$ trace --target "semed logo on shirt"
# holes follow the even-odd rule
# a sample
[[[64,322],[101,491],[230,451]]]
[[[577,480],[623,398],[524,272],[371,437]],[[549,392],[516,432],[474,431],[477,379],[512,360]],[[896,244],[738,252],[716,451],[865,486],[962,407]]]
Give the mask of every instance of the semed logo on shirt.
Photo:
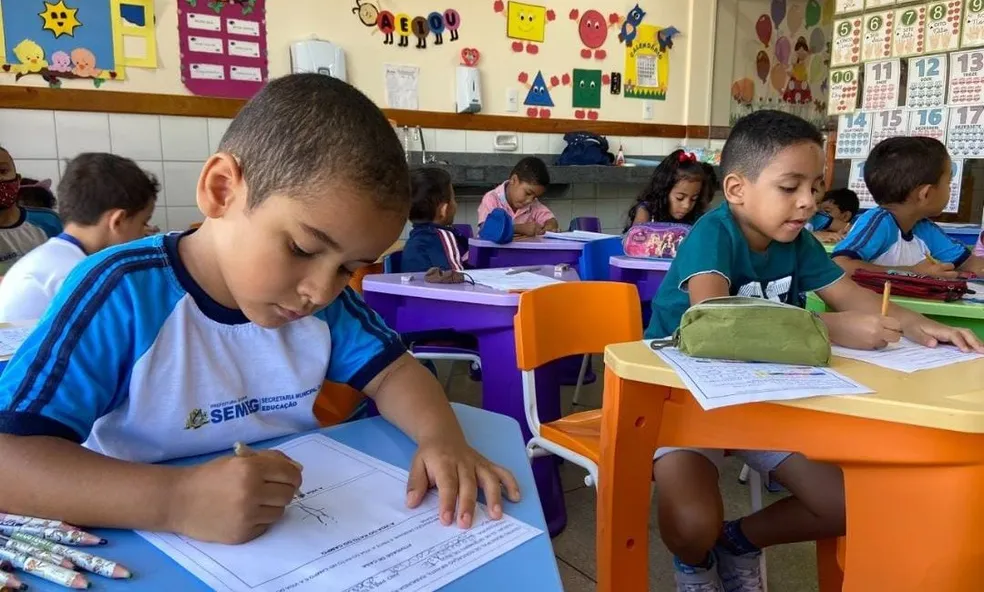
[[[212,404],[208,409],[196,408],[189,413],[184,426],[184,430],[196,430],[210,424],[219,424],[244,418],[259,412],[275,412],[290,409],[297,407],[300,401],[317,393],[320,389],[314,388],[297,393],[256,398],[244,398]]]

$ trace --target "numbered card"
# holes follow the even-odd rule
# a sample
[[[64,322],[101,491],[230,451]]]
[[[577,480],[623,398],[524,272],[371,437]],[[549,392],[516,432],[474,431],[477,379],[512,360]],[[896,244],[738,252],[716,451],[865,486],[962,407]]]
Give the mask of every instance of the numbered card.
[[[868,114],[872,121],[872,130],[870,140],[870,151],[882,141],[888,138],[908,135],[908,114],[903,108],[898,108]]]
[[[839,14],[857,12],[864,10],[864,0],[836,0],[834,13]]]
[[[949,105],[954,106],[984,104],[984,48],[969,51],[950,53],[950,60]]]
[[[870,62],[865,65],[864,87],[862,97],[862,108],[866,110],[882,110],[897,107],[899,103],[900,87],[900,78],[901,62],[897,59],[884,61]]]
[[[895,13],[895,22],[892,54],[896,57],[903,57],[922,54],[924,49],[926,13],[926,6],[911,6],[897,9]]]
[[[984,157],[984,109],[984,105],[970,105],[950,108],[947,138],[947,148],[952,158],[980,158]]]
[[[984,0],[966,0],[964,7],[964,17],[962,29],[961,44],[961,48],[975,47],[984,45]]]
[[[942,54],[915,58],[908,60],[906,99],[906,106],[912,108],[921,108],[940,107],[945,105],[946,99],[947,56]]]
[[[872,113],[859,112],[855,114],[847,114],[839,117],[835,151],[835,159],[865,158],[869,152],[872,129]]]
[[[935,1],[927,5],[926,40],[925,51],[931,53],[953,50],[959,48],[962,7],[962,0]]]
[[[861,209],[868,209],[877,207],[864,181],[864,172],[865,160],[852,160],[849,175],[848,184],[848,188],[854,191],[858,196]]]
[[[962,186],[964,163],[964,159],[951,159],[951,170],[950,193],[950,198],[947,205],[943,211],[946,213],[955,213],[959,210],[960,198]]]
[[[924,109],[919,109],[910,111],[908,131],[910,136],[927,137],[933,138],[945,144],[946,140],[947,122],[948,109],[942,108]]]
[[[891,56],[893,37],[894,11],[883,11],[863,15],[863,24],[862,61],[883,59]]]
[[[831,54],[831,67],[839,67],[860,64],[861,40],[861,30],[862,20],[859,16],[834,21],[833,38]]]
[[[865,5],[865,9],[880,8],[895,5],[897,0],[866,0]]]
[[[831,70],[830,76],[828,108],[828,115],[839,115],[856,111],[859,87],[859,67]]]

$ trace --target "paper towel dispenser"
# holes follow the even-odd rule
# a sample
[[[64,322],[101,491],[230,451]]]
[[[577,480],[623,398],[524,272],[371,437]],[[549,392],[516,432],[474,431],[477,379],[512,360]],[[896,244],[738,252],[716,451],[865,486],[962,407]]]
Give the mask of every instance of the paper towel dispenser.
[[[290,46],[291,66],[292,73],[320,73],[346,81],[346,70],[344,50],[336,44],[326,41],[315,39],[297,41]]]

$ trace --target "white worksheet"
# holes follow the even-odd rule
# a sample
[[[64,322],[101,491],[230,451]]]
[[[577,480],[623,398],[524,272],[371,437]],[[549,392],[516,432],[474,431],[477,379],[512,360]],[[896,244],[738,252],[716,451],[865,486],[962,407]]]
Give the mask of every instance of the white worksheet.
[[[562,280],[527,271],[519,271],[524,268],[512,269],[511,268],[494,269],[470,270],[465,272],[475,283],[501,291],[530,290],[553,284],[562,283]],[[543,266],[544,271],[552,266]]]
[[[738,362],[689,357],[673,347],[654,350],[680,377],[703,409],[708,410],[729,406],[748,403],[791,400],[826,395],[859,395],[874,392],[863,385],[828,368],[764,363]]]
[[[411,511],[405,507],[407,472],[334,441],[324,435],[303,436],[276,447],[304,466],[302,496],[294,499],[283,519],[262,536],[241,546],[204,543],[178,535],[141,532],[142,536],[213,589],[223,592],[372,592],[392,591],[421,592],[435,590],[539,535],[541,531],[509,516],[493,522],[486,517],[484,505],[477,510],[473,528],[466,530],[439,524],[437,492],[431,492],[420,507]]]
[[[557,232],[546,232],[544,236],[550,238],[580,242],[589,242],[612,238],[616,235],[578,230],[577,231]]]
[[[28,325],[8,325],[0,328],[0,360],[8,359],[13,355],[34,329],[36,324],[32,323]]]
[[[832,347],[833,355],[858,360],[900,372],[909,373],[941,367],[982,358],[981,354],[961,352],[958,348],[942,344],[934,348],[925,347],[907,339],[903,338],[896,346],[880,350],[857,350],[836,346]]]

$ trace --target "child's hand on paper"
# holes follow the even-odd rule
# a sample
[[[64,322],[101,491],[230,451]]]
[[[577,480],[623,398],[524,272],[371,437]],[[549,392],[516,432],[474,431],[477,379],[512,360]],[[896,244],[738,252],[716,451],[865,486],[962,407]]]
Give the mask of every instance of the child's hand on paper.
[[[231,544],[240,544],[256,538],[282,517],[286,507],[293,499],[301,483],[301,470],[299,465],[281,452],[273,450],[264,450],[247,457],[227,456],[184,470],[171,505],[170,530],[201,541]]]
[[[830,338],[833,343],[847,348],[865,350],[883,349],[891,343],[898,342],[902,335],[902,325],[899,320],[892,317],[851,311],[833,313],[827,313],[822,316],[823,320],[827,326]]]
[[[930,276],[950,279],[954,279],[959,276],[959,272],[955,270],[954,266],[949,263],[940,263],[929,259],[925,259],[911,268],[914,272]]]
[[[526,223],[514,224],[514,235],[533,237],[537,234],[537,229],[538,225],[533,222],[528,222]]]
[[[964,352],[984,353],[984,346],[972,331],[968,329],[947,326],[931,320],[918,314],[903,324],[904,335],[912,341],[928,347],[935,347],[940,343],[949,343],[957,347]]]
[[[496,520],[502,517],[502,487],[506,489],[506,497],[513,502],[518,502],[520,498],[519,487],[513,475],[506,469],[490,462],[469,446],[459,434],[420,442],[418,450],[411,464],[408,481],[407,506],[413,509],[422,503],[430,487],[437,486],[439,498],[439,518],[446,527],[456,521],[460,528],[470,528],[475,517],[478,487],[484,492],[490,518]]]

